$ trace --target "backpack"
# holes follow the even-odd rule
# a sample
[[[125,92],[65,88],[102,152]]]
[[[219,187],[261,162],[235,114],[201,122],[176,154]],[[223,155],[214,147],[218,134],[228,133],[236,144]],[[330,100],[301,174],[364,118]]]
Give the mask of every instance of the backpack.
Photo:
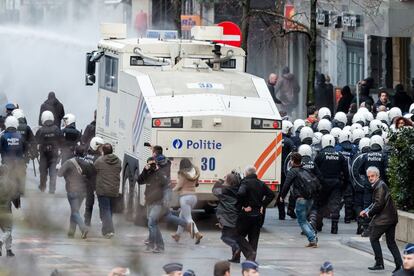
[[[306,199],[312,199],[316,196],[319,191],[321,186],[320,183],[319,179],[310,171],[308,169],[300,168],[298,171],[298,182],[297,180],[298,187],[297,187],[301,195],[302,196]]]

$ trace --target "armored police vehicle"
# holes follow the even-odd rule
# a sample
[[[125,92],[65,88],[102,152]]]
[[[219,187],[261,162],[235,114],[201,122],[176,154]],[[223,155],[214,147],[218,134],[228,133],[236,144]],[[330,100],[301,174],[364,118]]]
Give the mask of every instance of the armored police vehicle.
[[[214,207],[217,199],[212,193],[212,187],[216,180],[223,177],[234,169],[242,173],[246,165],[255,165],[258,176],[275,192],[280,181],[282,140],[281,127],[281,118],[263,79],[249,74],[245,73],[245,52],[240,48],[212,42],[212,40],[222,38],[222,27],[199,27],[193,29],[193,40],[179,40],[136,38],[126,39],[126,26],[118,24],[105,24],[100,28],[103,36],[96,50],[87,54],[86,85],[92,85],[95,81],[95,63],[99,61],[96,133],[114,146],[116,155],[123,160],[122,190],[124,206],[128,206],[128,211],[136,215],[143,212],[145,185],[137,185],[136,177],[144,167],[152,150],[144,144],[159,145],[163,147],[164,153],[172,162],[171,175],[172,184],[176,183],[179,162],[183,158],[189,158],[202,172],[196,191],[200,208],[208,209]]]

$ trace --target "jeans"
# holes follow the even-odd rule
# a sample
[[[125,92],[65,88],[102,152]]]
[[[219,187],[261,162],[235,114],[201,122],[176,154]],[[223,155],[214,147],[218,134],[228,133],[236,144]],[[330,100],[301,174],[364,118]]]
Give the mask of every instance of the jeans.
[[[79,210],[85,197],[85,193],[69,192],[68,191],[67,196],[71,210],[70,221],[70,225],[69,232],[74,234],[76,230],[76,226],[78,225],[81,232],[83,232],[87,230],[87,228],[83,220],[80,215]]]
[[[112,206],[114,203],[115,198],[113,197],[102,196],[98,196],[98,201],[99,205],[100,215],[102,222],[102,234],[105,235],[109,233],[115,233],[112,218]]]
[[[384,234],[386,235],[386,243],[388,248],[393,256],[396,267],[402,266],[402,259],[397,245],[395,239],[395,234],[396,224],[392,225],[373,226],[370,235],[370,241],[375,255],[375,259],[377,264],[383,264],[383,258],[381,246],[379,241],[380,237]]]
[[[163,210],[163,206],[160,204],[154,204],[152,205],[148,205],[147,208],[148,225],[149,235],[149,247],[155,248],[163,250],[164,248],[164,244],[161,232],[159,226],[158,221],[159,223]]]
[[[237,229],[233,227],[230,227],[224,226],[222,230],[221,240],[226,244],[232,248],[232,252],[234,253],[236,251],[240,249],[239,243],[238,242],[238,238]]]
[[[159,221],[164,221],[171,224],[185,228],[188,224],[187,221],[172,214],[171,211],[160,202],[158,203],[151,204],[147,206],[147,212],[149,235],[149,247],[155,247],[159,249],[164,249],[164,244],[161,232],[159,226]]]
[[[11,250],[12,244],[12,230],[13,222],[12,213],[7,211],[0,210],[0,229],[2,230],[3,234],[0,238],[0,242],[2,242],[5,246],[6,250]]]
[[[181,208],[179,216],[180,218],[185,220],[188,223],[193,222],[194,224],[194,232],[197,233],[199,232],[197,227],[194,222],[192,218],[192,214],[191,213],[197,202],[197,197],[194,195],[182,195],[179,200],[180,204],[180,208]],[[180,235],[184,232],[184,228],[182,226],[178,226],[177,231],[176,233]]]
[[[309,242],[315,242],[316,240],[316,236],[315,231],[308,221],[307,218],[313,203],[313,200],[307,200],[303,198],[299,198],[296,200],[296,204],[295,211],[297,216],[297,220],[299,225],[306,236]]]

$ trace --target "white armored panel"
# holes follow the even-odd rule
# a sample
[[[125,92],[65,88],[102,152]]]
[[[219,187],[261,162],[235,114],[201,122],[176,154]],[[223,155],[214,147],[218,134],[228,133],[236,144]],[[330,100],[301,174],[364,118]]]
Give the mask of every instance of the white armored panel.
[[[191,30],[191,35],[193,39],[203,41],[222,40],[223,36],[223,27],[217,26],[194,26]]]
[[[126,24],[118,23],[101,23],[100,29],[101,35],[103,39],[125,39],[127,36],[127,29]]]

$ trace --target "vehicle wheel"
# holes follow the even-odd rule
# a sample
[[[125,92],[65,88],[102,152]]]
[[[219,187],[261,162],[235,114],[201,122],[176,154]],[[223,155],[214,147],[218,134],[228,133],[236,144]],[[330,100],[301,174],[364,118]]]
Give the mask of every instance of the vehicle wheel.
[[[125,169],[125,175],[123,179],[123,187],[122,191],[123,201],[123,211],[127,220],[129,221],[133,221],[133,208],[132,210],[133,202],[133,186],[134,184],[133,179],[130,175],[128,166]]]
[[[142,201],[141,198],[142,194],[143,194],[141,190],[143,187],[139,185],[138,184],[134,179],[133,191],[133,195],[132,202],[133,202],[132,207],[134,211],[133,214],[134,220],[134,224],[138,226],[146,226],[147,224],[147,218],[146,209],[144,205],[142,205]]]

